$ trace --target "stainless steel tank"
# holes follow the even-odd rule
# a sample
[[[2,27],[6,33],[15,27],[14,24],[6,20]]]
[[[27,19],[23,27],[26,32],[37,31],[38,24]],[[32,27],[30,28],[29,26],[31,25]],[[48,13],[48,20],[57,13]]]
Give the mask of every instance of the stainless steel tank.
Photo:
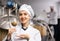
[[[16,20],[16,16],[10,15],[12,16],[3,15],[5,16],[0,17],[0,28],[7,29],[10,27],[11,20],[12,22],[15,17]],[[18,19],[17,18],[17,20],[18,20]]]

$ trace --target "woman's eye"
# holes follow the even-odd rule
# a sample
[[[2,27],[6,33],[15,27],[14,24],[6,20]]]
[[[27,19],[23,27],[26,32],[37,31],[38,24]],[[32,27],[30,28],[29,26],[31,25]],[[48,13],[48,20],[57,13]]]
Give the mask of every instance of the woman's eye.
[[[19,14],[19,16],[22,16],[22,14]]]
[[[24,15],[27,15],[25,12]]]

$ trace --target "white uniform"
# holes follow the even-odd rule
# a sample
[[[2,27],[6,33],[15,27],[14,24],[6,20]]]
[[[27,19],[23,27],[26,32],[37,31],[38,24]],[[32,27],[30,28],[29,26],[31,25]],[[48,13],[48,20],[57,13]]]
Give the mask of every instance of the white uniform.
[[[30,37],[29,41],[41,41],[41,37],[40,32],[36,29],[29,25],[27,29],[25,30],[22,29],[21,26],[17,26],[16,28],[16,32],[13,33],[11,37],[11,40],[14,41],[27,41],[27,39],[22,39],[16,36],[16,35],[25,34],[29,34],[30,36]]]
[[[55,12],[50,12],[48,13],[49,17],[49,24],[57,25],[55,24],[59,23],[57,21],[58,14]]]

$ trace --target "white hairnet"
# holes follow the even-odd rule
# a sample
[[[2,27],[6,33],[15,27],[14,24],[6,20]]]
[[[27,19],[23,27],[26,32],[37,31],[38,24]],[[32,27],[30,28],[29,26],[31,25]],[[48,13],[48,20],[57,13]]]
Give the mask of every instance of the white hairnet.
[[[24,10],[28,12],[28,13],[31,17],[31,20],[33,18],[34,14],[34,12],[31,6],[26,4],[23,4],[19,9],[19,11]]]

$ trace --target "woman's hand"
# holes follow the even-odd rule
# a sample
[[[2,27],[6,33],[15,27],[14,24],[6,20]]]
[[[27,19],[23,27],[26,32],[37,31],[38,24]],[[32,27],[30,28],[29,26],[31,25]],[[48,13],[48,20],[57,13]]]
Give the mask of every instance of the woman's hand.
[[[8,31],[7,40],[10,40],[11,38],[11,34],[17,30],[14,28],[9,28]]]
[[[17,37],[20,37],[22,39],[29,39],[30,38],[29,34],[20,34],[22,35],[17,35]]]
[[[14,28],[9,28],[9,30],[8,34],[11,34],[17,30]]]

